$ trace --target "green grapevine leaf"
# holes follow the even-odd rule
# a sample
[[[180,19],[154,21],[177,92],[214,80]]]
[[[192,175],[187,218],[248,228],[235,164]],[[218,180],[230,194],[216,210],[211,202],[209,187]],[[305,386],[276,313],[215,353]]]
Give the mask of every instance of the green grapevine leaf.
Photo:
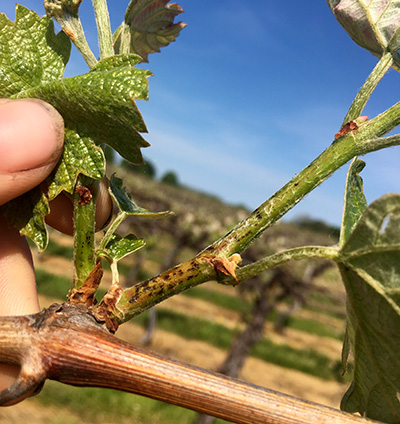
[[[47,180],[48,188],[42,191],[41,187],[36,187],[28,192],[0,207],[0,215],[6,216],[11,226],[15,227],[20,230],[20,233],[29,237],[37,246],[40,252],[46,248],[48,241],[48,235],[45,223],[45,217],[50,211],[49,204],[49,200],[53,200],[62,190],[71,194],[74,192],[76,179],[80,173],[96,179],[103,179],[105,171],[105,162],[103,153],[101,148],[95,145],[89,138],[81,137],[74,131],[66,129],[65,134],[64,148],[61,159]]]
[[[60,80],[63,76],[64,70],[70,54],[71,43],[68,37],[62,32],[55,35],[52,20],[46,17],[40,19],[37,14],[22,6],[16,5],[16,23],[9,21],[5,14],[0,13],[0,97],[12,97],[25,90],[42,84]]]
[[[133,68],[142,60],[139,56],[132,54],[109,57],[101,61],[86,74],[62,80],[64,69],[69,57],[70,41],[63,33],[55,35],[51,19],[46,17],[40,18],[34,13],[21,6],[17,6],[15,23],[8,20],[4,14],[0,14],[0,47],[3,53],[0,58],[0,96],[14,98],[37,97],[54,105],[64,118],[66,127],[78,133],[80,137],[89,137],[97,144],[105,143],[116,149],[124,158],[133,163],[143,163],[140,149],[149,145],[138,132],[146,132],[146,127],[134,99],[148,100],[148,87],[147,78],[151,75],[150,71]]]
[[[52,21],[47,18],[40,19],[37,14],[17,4],[15,23],[11,22],[4,14],[0,13],[0,97],[11,97],[20,92],[43,83],[61,79],[70,54],[71,44],[67,36],[63,33],[55,35]],[[0,207],[0,214],[7,216],[9,224],[19,229],[21,233],[31,238],[37,245],[40,251],[46,248],[48,241],[48,235],[43,217],[49,213],[48,200],[40,188],[37,187]]]
[[[133,236],[127,239],[123,239],[118,235],[114,233],[124,219],[129,216],[138,216],[148,218],[160,218],[173,214],[169,211],[159,212],[151,212],[138,206],[132,199],[123,184],[122,180],[114,175],[112,175],[109,184],[109,191],[111,196],[118,205],[119,211],[115,219],[110,225],[105,235],[100,243],[99,249],[97,253],[98,255],[107,257],[110,262],[116,262],[120,256],[123,257],[137,249],[136,246],[137,239]],[[140,243],[143,243],[140,247],[144,245],[144,241],[140,239]]]
[[[343,245],[347,240],[358,223],[367,206],[367,202],[363,190],[363,182],[359,174],[365,168],[365,162],[357,158],[354,158],[350,165],[347,176],[346,181],[344,207],[340,238],[340,245]]]
[[[104,155],[101,148],[97,146],[87,137],[81,137],[76,132],[67,129],[65,132],[64,148],[62,157],[49,179],[48,197],[50,201],[55,198],[61,191],[65,191],[71,194],[73,193],[78,174],[82,174],[95,179],[103,179],[105,172],[105,162]]]
[[[358,412],[370,418],[392,423],[400,421],[400,361],[398,353],[400,344],[400,199],[399,194],[389,194],[371,204],[365,212],[359,223],[342,248],[339,262],[348,297],[348,335],[355,362],[354,380],[344,397],[341,405],[342,409],[351,412]]]
[[[364,162],[356,157],[352,160],[347,174],[345,190],[343,215],[341,228],[339,245],[342,246],[346,242],[353,231],[356,227],[362,215],[367,207],[367,202],[363,190],[363,182],[359,174],[365,168],[365,162]],[[343,371],[346,372],[348,358],[351,348],[351,325],[347,321],[346,326],[346,331],[343,344],[342,353],[342,361]],[[347,315],[351,316],[351,310],[347,310]]]
[[[120,210],[127,215],[132,215],[141,216],[147,218],[160,218],[174,214],[170,211],[156,212],[151,212],[138,206],[132,199],[130,195],[126,190],[126,189],[123,185],[123,181],[119,178],[114,175],[113,174],[109,182],[110,192],[112,196],[116,202]]]
[[[39,186],[24,194],[0,206],[0,215],[6,216],[10,225],[19,229],[21,234],[26,236],[35,242],[40,252],[46,248],[48,243],[48,234],[44,218],[50,211],[49,207],[48,200]]]
[[[127,160],[134,163],[143,163],[140,148],[149,146],[139,133],[147,131],[141,115],[133,99],[148,99],[148,88],[147,77],[151,75],[150,71],[133,68],[141,59],[136,55],[112,56],[102,60],[86,74],[74,77],[43,84],[20,92],[14,97],[36,97],[48,102],[57,108],[64,118],[66,127],[75,131],[82,137],[89,137],[97,144],[106,143],[115,149]]]
[[[329,6],[338,21],[356,43],[368,50],[377,57],[381,57],[385,51],[391,51],[398,68],[400,64],[400,58],[398,51],[400,48],[400,0],[387,0],[383,1],[369,0],[327,0]]]
[[[112,262],[117,262],[126,256],[136,251],[145,246],[145,242],[143,239],[139,239],[135,236],[131,234],[125,237],[122,237],[114,233],[103,251],[98,251],[96,255],[106,257]]]
[[[160,48],[168,45],[176,39],[180,32],[186,25],[182,22],[174,23],[175,17],[184,11],[181,7],[175,3],[167,4],[169,0],[131,0],[125,15],[125,21],[114,34],[114,48],[117,53],[123,53],[132,52],[141,56],[144,62],[148,62],[148,55],[156,52],[160,52]]]
[[[66,79],[62,79],[66,63],[69,58],[71,42],[63,32],[55,35],[52,20],[47,17],[39,18],[37,14],[21,6],[16,6],[16,22],[9,21],[4,14],[0,15],[0,96],[11,98],[39,98],[52,104],[63,116],[66,128],[65,135],[65,150],[59,163],[48,181],[48,192],[38,197],[36,189],[23,196],[25,202],[29,203],[31,207],[21,208],[16,200],[0,210],[6,215],[22,233],[31,236],[42,251],[48,240],[43,217],[49,210],[47,202],[64,190],[72,194],[78,174],[83,174],[94,179],[102,179],[105,171],[104,157],[100,149],[96,144],[108,144],[120,153],[127,160],[134,163],[143,163],[140,149],[149,145],[139,133],[147,130],[136,104],[135,99],[148,99],[148,87],[147,78],[152,74],[148,71],[134,68],[141,60],[139,56],[131,54],[111,57],[99,62],[87,74]],[[34,222],[38,225],[25,229],[22,223]]]

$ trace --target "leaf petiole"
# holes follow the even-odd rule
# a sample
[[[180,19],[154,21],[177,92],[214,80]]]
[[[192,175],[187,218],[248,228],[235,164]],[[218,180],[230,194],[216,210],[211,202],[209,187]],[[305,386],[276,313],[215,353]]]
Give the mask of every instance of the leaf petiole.
[[[253,263],[237,269],[236,274],[237,280],[240,282],[244,281],[256,276],[265,271],[288,262],[290,261],[314,258],[320,258],[325,259],[338,260],[340,251],[337,247],[317,246],[304,246],[300,247],[294,248],[271,255]],[[220,283],[225,284],[231,284],[232,277],[227,277]]]
[[[100,55],[100,60],[115,55],[114,51],[112,37],[111,27],[109,15],[108,8],[106,0],[92,0],[92,3],[95,15],[96,22],[98,34],[99,47]]]
[[[98,62],[92,51],[86,39],[78,11],[82,0],[73,0],[67,3],[65,2],[59,4],[49,0],[45,0],[44,5],[47,15],[54,18],[60,25],[65,34],[68,36],[82,55],[88,66],[91,68]]]
[[[98,249],[102,251],[104,251],[115,233],[118,227],[124,220],[127,216],[126,212],[120,211],[117,215],[113,222],[111,223],[106,232],[99,245]]]
[[[372,93],[375,89],[383,77],[393,64],[393,57],[391,52],[386,52],[380,59],[370,74],[361,88],[358,92],[351,105],[343,121],[342,126],[354,119],[358,118],[361,114],[364,108]]]

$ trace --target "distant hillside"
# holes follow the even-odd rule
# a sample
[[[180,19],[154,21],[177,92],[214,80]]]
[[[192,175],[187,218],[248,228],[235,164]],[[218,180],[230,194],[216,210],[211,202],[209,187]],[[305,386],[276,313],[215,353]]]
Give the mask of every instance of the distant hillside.
[[[111,171],[123,179],[126,186],[135,201],[142,207],[155,211],[172,210],[178,217],[187,214],[192,215],[191,220],[200,223],[207,224],[219,231],[221,235],[238,222],[246,217],[251,211],[240,205],[231,205],[224,202],[216,196],[209,194],[181,185],[176,186],[164,183],[139,173],[133,173],[126,169],[112,167]],[[296,240],[293,245],[310,244],[316,244],[327,245],[334,244],[338,241],[339,229],[329,225],[319,220],[314,220],[308,217],[302,217],[288,223],[277,222],[270,231],[280,234],[292,232],[291,239]]]

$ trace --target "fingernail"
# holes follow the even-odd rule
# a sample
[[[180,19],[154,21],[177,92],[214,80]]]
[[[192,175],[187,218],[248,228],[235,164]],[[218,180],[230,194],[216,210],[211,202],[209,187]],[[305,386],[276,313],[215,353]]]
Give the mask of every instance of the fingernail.
[[[9,173],[38,168],[52,163],[57,161],[62,151],[64,136],[64,124],[61,116],[54,107],[45,102],[35,99],[22,99],[18,100],[0,99],[0,172]]]

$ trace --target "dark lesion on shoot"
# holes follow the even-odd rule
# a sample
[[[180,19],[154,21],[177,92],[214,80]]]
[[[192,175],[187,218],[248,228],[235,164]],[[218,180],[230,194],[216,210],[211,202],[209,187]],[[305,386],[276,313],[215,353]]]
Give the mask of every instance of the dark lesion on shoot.
[[[68,303],[76,305],[77,304],[82,304],[88,306],[93,306],[95,303],[95,295],[98,288],[101,282],[103,275],[103,269],[100,261],[98,261],[92,271],[86,279],[83,285],[79,288],[72,287],[68,294]]]
[[[76,192],[79,196],[79,198],[78,202],[80,206],[84,206],[88,204],[91,200],[93,196],[92,195],[90,188],[85,186],[79,186],[75,188],[75,194]]]

